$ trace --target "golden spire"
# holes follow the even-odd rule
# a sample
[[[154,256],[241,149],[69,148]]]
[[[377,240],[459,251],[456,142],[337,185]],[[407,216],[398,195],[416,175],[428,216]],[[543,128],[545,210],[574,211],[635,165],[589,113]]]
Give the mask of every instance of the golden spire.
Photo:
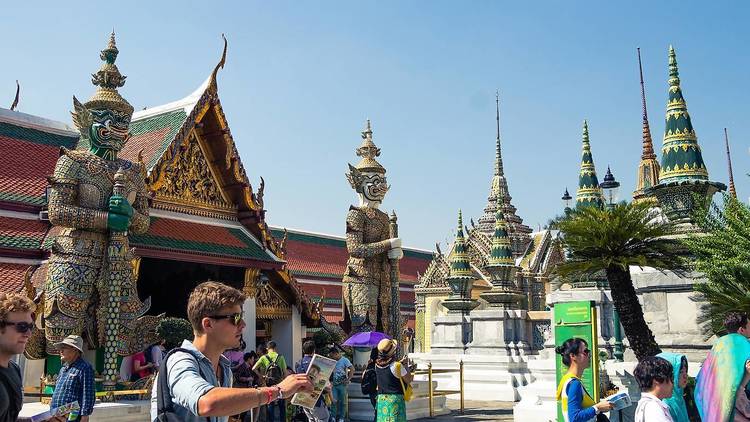
[[[729,193],[732,197],[736,199],[737,195],[734,182],[731,158],[727,130],[728,129],[724,128],[725,140],[726,151],[728,164],[729,180]]]
[[[650,130],[647,112],[645,93],[645,88],[643,76],[640,48],[637,48],[640,80],[642,107],[642,154],[638,169],[636,190],[633,193],[633,198],[635,202],[646,198],[644,190],[659,183],[659,178],[660,166],[653,148],[653,143]]]

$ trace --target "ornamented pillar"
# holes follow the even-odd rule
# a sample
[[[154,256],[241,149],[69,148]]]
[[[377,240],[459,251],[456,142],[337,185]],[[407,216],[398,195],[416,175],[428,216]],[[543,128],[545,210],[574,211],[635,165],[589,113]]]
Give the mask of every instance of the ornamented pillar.
[[[242,307],[246,326],[243,332],[243,338],[246,344],[248,351],[255,350],[256,346],[256,298],[257,280],[261,270],[254,268],[246,268],[243,287],[243,293],[247,296]]]

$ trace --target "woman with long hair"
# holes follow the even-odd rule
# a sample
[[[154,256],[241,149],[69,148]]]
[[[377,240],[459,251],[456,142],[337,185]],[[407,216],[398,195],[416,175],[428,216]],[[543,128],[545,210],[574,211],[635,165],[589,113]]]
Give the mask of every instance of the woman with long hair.
[[[590,396],[583,386],[581,379],[584,370],[590,366],[590,356],[591,352],[586,341],[580,338],[570,338],[554,350],[561,355],[563,364],[569,368],[566,374],[562,377],[557,389],[556,399],[561,402],[563,415],[565,422],[595,422],[598,414],[612,410],[612,404],[605,400],[597,402]]]
[[[404,397],[404,389],[413,381],[413,374],[409,373],[406,363],[405,358],[400,361],[396,360],[398,345],[397,340],[383,339],[377,344],[378,355],[375,363],[375,369],[377,377],[377,390],[378,395],[376,411],[377,415],[377,422],[407,422],[406,407]]]

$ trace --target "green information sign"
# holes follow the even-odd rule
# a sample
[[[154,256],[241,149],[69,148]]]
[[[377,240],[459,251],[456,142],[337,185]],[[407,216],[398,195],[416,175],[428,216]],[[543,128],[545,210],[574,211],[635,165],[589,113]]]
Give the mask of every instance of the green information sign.
[[[588,347],[591,352],[591,366],[583,371],[582,382],[587,392],[597,401],[599,397],[599,362],[598,351],[597,315],[594,301],[578,301],[574,302],[562,302],[554,305],[554,324],[555,346],[562,345],[567,339],[575,337],[582,338],[588,343]],[[558,384],[568,369],[562,362],[562,355],[556,354],[556,380]],[[558,402],[558,421],[563,422],[562,407]]]

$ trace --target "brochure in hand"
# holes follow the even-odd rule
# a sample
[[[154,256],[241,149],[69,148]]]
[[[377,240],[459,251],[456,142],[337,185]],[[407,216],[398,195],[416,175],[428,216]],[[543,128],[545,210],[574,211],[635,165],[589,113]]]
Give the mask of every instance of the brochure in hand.
[[[292,398],[292,404],[300,406],[309,409],[313,409],[318,399],[322,393],[336,365],[336,361],[320,355],[315,354],[312,359],[307,369],[306,374],[313,386],[313,390],[309,392],[298,392]]]
[[[28,417],[20,418],[18,422],[39,422],[46,421],[52,417],[63,416],[76,412],[80,411],[80,406],[78,402],[74,400],[74,402],[54,408],[44,412]]]
[[[621,392],[609,396],[604,399],[610,402],[613,406],[613,410],[619,410],[631,406],[632,402],[627,392]]]

